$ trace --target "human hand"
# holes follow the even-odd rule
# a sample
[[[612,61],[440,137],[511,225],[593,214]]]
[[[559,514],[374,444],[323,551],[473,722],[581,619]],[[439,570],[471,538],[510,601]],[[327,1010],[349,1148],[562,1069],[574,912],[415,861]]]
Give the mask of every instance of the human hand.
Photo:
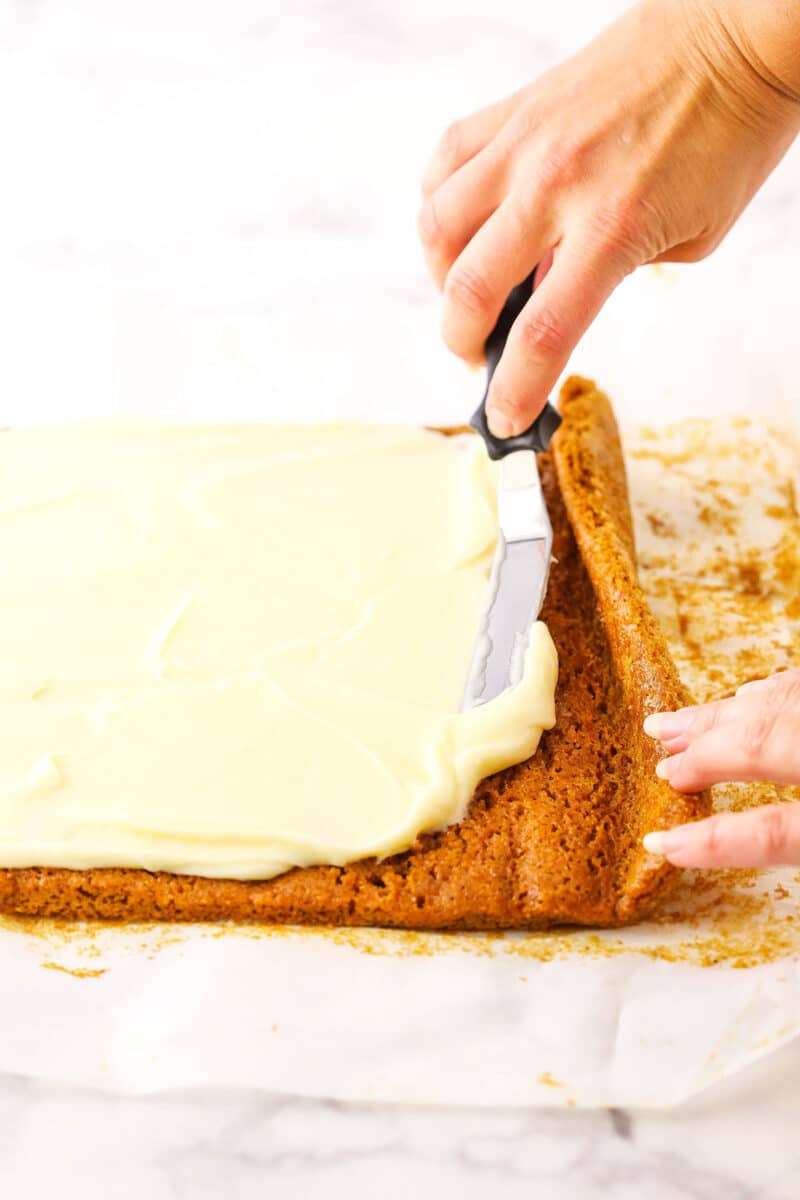
[[[695,261],[707,255],[719,242],[788,147],[800,126],[800,5],[764,5],[762,0],[644,0],[574,57],[507,98],[449,127],[426,171],[418,225],[429,268],[444,294],[443,336],[450,349],[468,361],[482,361],[485,342],[510,291],[540,262],[536,291],[515,324],[490,389],[486,413],[493,433],[503,438],[523,431],[539,413],[577,342],[617,285],[639,265],[659,261]]]
[[[694,792],[717,782],[767,780],[781,784],[800,784],[800,668],[743,685],[731,699],[647,717],[644,730],[662,743],[669,756],[658,763],[657,774],[681,792]],[[663,855],[680,867],[757,867],[782,864],[800,865],[800,806],[789,802],[767,806],[739,813],[720,813],[707,819],[646,835],[644,843],[646,850]]]

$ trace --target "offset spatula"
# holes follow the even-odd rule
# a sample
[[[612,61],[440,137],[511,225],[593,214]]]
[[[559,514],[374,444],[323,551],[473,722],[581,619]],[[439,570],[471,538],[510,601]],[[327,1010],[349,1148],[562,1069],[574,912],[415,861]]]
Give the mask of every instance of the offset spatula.
[[[511,326],[532,294],[533,274],[512,291],[486,344],[487,378],[483,400],[471,419],[471,425],[483,438],[490,458],[501,461],[498,497],[499,535],[489,583],[489,598],[476,641],[463,706],[464,710],[483,704],[515,685],[521,678],[531,625],[538,619],[546,589],[552,550],[552,530],[541,487],[535,453],[546,450],[562,419],[549,403],[529,428],[519,435],[505,439],[495,438],[488,429],[485,407],[492,376],[504,349]]]

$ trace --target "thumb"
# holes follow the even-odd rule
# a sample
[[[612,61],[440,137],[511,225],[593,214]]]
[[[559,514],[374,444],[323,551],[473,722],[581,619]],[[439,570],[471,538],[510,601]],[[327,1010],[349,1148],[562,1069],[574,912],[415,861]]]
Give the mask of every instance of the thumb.
[[[648,834],[642,841],[647,852],[664,856],[674,865],[687,868],[760,867],[779,865],[800,865],[800,805],[788,803],[770,805],[739,813],[721,813],[700,821]]]
[[[629,272],[629,266],[607,251],[602,252],[576,241],[572,243],[564,241],[555,249],[551,266],[544,276],[538,272],[538,286],[512,327],[505,350],[493,378],[487,402],[487,417],[490,429],[497,437],[509,437],[524,431],[540,412],[578,341],[594,319],[611,293]]]

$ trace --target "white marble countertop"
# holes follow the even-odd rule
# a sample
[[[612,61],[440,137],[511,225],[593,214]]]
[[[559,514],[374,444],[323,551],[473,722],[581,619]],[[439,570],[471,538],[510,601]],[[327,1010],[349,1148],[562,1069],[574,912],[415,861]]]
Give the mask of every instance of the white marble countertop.
[[[2,423],[136,408],[172,414],[354,416],[446,421],[464,419],[476,385],[437,344],[435,299],[413,237],[418,176],[431,145],[446,121],[505,92],[566,54],[626,6],[623,0],[434,0],[402,6],[387,0],[225,0],[130,0],[106,6],[95,0],[0,0],[0,310]],[[799,1194],[797,1043],[670,1114],[394,1108],[345,1105],[242,1093],[174,1093],[152,1098],[111,1097],[0,1077],[0,1189],[19,1200],[45,1195],[174,1198],[302,1194],[316,1187],[327,1195],[422,1195],[582,1197],[788,1200]],[[800,149],[795,147],[714,259],[697,267],[644,274],[626,284],[575,355],[574,367],[600,377],[629,421],[645,388],[678,418],[720,388],[743,406],[758,395],[767,411],[784,414],[797,399],[800,357],[789,265],[800,261]]]
[[[309,1195],[387,1198],[459,1196],[471,1200],[499,1194],[506,1200],[589,1200],[599,1196],[630,1200],[795,1200],[800,1190],[800,1149],[798,1145],[800,1047],[796,1044],[672,1112],[512,1110],[360,1106],[236,1092],[173,1093],[149,1098],[121,1098],[38,1085],[8,1077],[0,1085],[0,1188],[15,1200],[38,1200],[47,1195],[118,1200],[243,1200],[266,1195],[283,1200]]]

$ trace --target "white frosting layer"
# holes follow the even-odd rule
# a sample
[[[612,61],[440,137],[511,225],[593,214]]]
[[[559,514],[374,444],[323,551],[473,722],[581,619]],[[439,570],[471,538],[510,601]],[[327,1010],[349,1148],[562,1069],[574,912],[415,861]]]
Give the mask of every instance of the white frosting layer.
[[[496,474],[479,441],[396,427],[184,426],[117,421],[6,433],[0,439],[0,730],[0,866],[127,866],[242,878],[268,877],[294,865],[342,862],[406,849],[418,834],[460,818],[480,777],[529,756],[554,718],[556,654],[544,625],[534,626],[522,682],[499,699],[467,714],[458,711],[482,608],[496,535]]]

